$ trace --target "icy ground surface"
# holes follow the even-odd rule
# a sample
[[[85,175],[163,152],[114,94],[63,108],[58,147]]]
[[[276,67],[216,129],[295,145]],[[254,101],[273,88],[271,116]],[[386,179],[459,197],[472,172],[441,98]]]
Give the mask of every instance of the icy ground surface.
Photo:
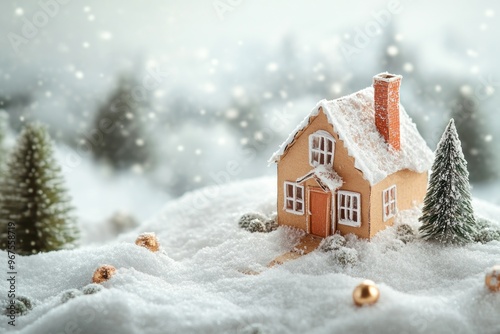
[[[236,222],[242,214],[251,211],[258,211],[268,214],[275,210],[275,179],[264,178],[199,190],[168,204],[157,217],[143,223],[140,228],[104,246],[95,246],[18,258],[17,292],[37,300],[37,304],[29,314],[17,318],[16,330],[23,333],[272,333],[500,333],[500,294],[489,293],[484,286],[484,274],[487,268],[500,263],[500,243],[474,244],[463,247],[442,247],[419,241],[407,244],[396,242],[394,228],[385,229],[371,242],[350,239],[348,246],[356,249],[360,256],[359,264],[345,268],[333,263],[330,255],[317,251],[281,266],[267,270],[266,264],[290,248],[297,240],[298,234],[284,227],[268,234],[252,233],[239,229]],[[118,268],[117,274],[104,284],[105,289],[95,294],[79,296],[61,304],[61,294],[70,289],[80,289],[90,282],[93,271],[102,264],[110,264]],[[351,295],[353,288],[363,279],[373,279],[379,286],[382,294],[379,302],[371,307],[358,308],[353,305]],[[155,231],[163,246],[164,254],[155,254],[132,244],[136,236],[143,231]],[[491,218],[500,217],[500,208],[478,201],[474,203],[478,214]],[[405,212],[399,219],[417,225],[415,212]],[[0,332],[12,331],[5,317],[0,317]],[[244,275],[241,270],[263,271],[260,275]],[[6,280],[2,279],[0,285],[3,299],[7,289]],[[6,260],[6,252],[0,252],[0,256]]]

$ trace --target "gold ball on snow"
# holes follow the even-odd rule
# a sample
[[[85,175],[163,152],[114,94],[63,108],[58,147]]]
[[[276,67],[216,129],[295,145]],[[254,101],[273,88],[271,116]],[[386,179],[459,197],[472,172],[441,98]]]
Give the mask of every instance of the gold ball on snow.
[[[492,291],[496,292],[500,291],[500,265],[495,265],[489,270],[488,271],[485,277],[485,283],[488,288]]]
[[[354,289],[353,294],[353,299],[354,303],[358,306],[371,305],[377,302],[380,296],[380,292],[378,288],[373,281],[369,280],[365,280]]]
[[[99,284],[104,282],[108,280],[115,274],[116,270],[116,268],[110,265],[102,265],[102,266],[96,269],[93,275],[92,281]]]
[[[159,249],[160,245],[154,233],[143,233],[136,238],[135,244],[139,246],[144,247],[151,251],[152,252],[157,252]]]

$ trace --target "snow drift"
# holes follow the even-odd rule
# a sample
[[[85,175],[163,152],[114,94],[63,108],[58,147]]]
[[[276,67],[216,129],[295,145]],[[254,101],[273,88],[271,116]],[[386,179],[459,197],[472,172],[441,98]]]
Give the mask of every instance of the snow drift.
[[[275,210],[275,179],[263,178],[221,186],[214,186],[196,191],[168,204],[157,217],[143,223],[140,228],[104,246],[95,246],[18,258],[18,293],[36,300],[33,310],[26,315],[18,317],[15,329],[7,325],[7,317],[0,322],[0,330],[24,333],[177,333],[181,332],[210,333],[304,333],[360,333],[364,332],[405,333],[499,333],[500,294],[490,293],[484,286],[484,274],[487,269],[500,261],[500,243],[472,244],[462,247],[444,247],[417,240],[405,244],[396,239],[394,226],[383,231],[371,242],[348,238],[347,246],[356,250],[359,255],[359,263],[346,267],[336,264],[329,254],[315,251],[298,259],[270,269],[265,267],[270,261],[292,247],[299,237],[298,233],[282,227],[272,233],[250,233],[238,227],[238,219],[244,213],[258,211],[267,215]],[[116,275],[104,285],[104,289],[92,295],[79,295],[62,304],[63,293],[71,289],[81,289],[90,283],[93,271],[102,264],[111,264],[118,269]],[[359,308],[353,305],[351,292],[362,279],[372,279],[380,286],[381,298],[375,306]],[[144,231],[155,231],[164,249],[159,254],[134,245],[135,236]],[[476,202],[476,211],[487,217],[498,217],[500,209],[482,202]],[[418,210],[401,213],[398,220],[416,227],[418,214]],[[261,271],[261,275],[244,275],[243,270]],[[7,291],[6,280],[1,280],[0,291]],[[0,256],[6,259],[6,252],[0,252]]]

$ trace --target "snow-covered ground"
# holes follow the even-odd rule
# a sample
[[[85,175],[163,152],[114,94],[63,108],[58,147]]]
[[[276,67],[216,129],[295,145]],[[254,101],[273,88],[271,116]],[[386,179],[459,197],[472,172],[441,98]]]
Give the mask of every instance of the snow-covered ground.
[[[287,333],[500,333],[500,295],[489,292],[484,286],[484,274],[486,269],[500,262],[500,243],[473,244],[462,247],[444,247],[420,241],[404,244],[395,240],[395,228],[384,229],[372,242],[349,239],[348,246],[358,250],[360,262],[352,266],[343,267],[335,263],[329,254],[315,251],[298,259],[270,269],[266,267],[269,262],[291,248],[298,239],[297,232],[282,227],[271,233],[250,233],[238,227],[237,220],[244,213],[256,210],[268,215],[275,210],[275,179],[263,178],[202,189],[167,204],[156,217],[144,222],[139,228],[103,246],[87,246],[75,250],[54,252],[18,258],[17,292],[38,301],[31,312],[18,318],[15,330],[21,333]],[[118,268],[117,274],[97,294],[80,296],[61,304],[61,294],[70,289],[80,289],[90,283],[93,271],[102,264],[110,264]],[[359,308],[353,305],[351,292],[362,279],[372,279],[380,286],[381,298],[375,306]],[[156,232],[165,253],[155,254],[134,245],[135,236],[146,231]],[[475,201],[477,213],[490,218],[500,218],[500,208],[481,201]],[[400,219],[416,226],[416,212],[401,213]],[[7,318],[0,318],[0,332],[13,330],[7,323]],[[242,270],[263,271],[258,275],[244,275]],[[6,280],[1,279],[0,291],[7,291]],[[2,251],[0,256],[6,260],[6,253]]]

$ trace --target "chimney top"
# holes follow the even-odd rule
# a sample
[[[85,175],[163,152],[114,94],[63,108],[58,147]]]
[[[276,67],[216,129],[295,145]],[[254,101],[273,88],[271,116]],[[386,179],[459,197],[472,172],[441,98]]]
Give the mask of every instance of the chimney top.
[[[379,81],[390,82],[397,81],[402,79],[402,77],[401,75],[397,75],[386,72],[383,72],[378,74],[373,77],[374,81]]]

